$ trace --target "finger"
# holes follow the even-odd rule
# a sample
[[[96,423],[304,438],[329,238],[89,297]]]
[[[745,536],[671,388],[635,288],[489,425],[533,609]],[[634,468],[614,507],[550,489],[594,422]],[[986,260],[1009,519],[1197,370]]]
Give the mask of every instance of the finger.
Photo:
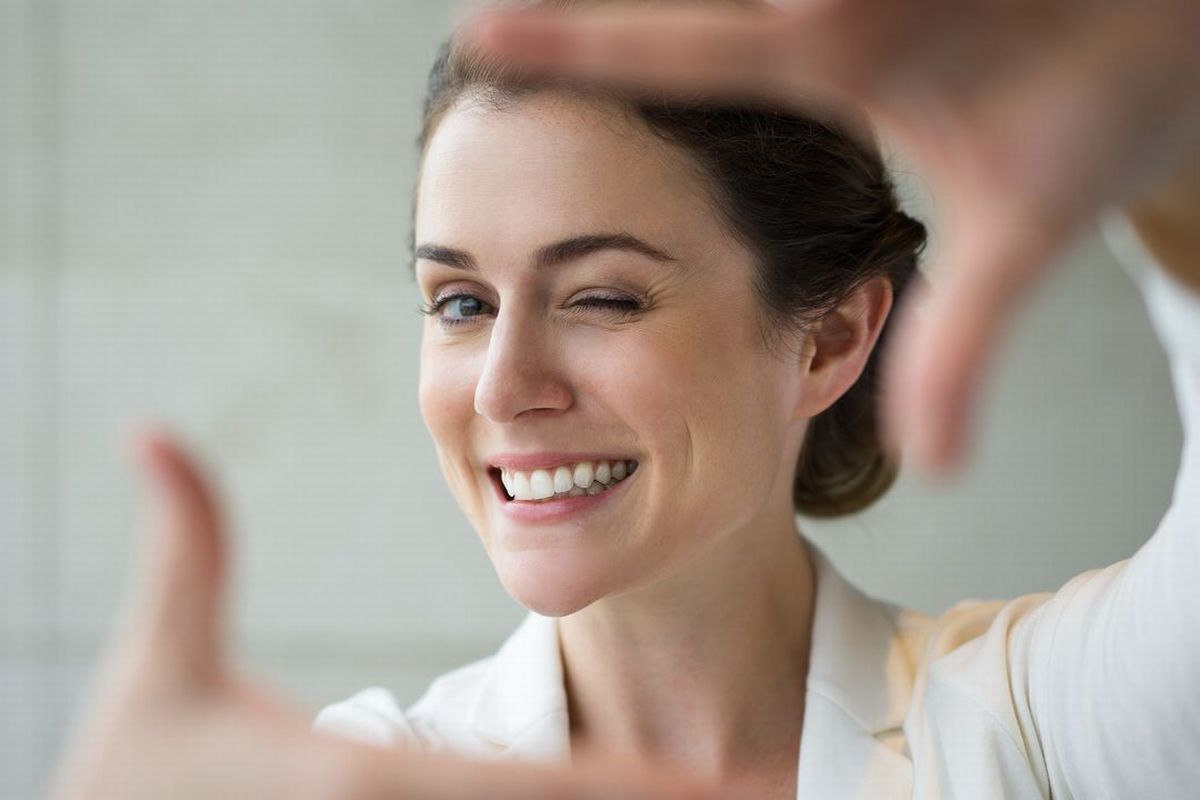
[[[819,12],[784,11],[770,3],[751,3],[740,9],[668,8],[606,9],[570,15],[539,10],[485,12],[469,19],[462,30],[462,41],[479,52],[514,67],[576,81],[595,82],[637,92],[657,92],[712,100],[747,99],[809,107],[838,107],[846,105],[849,74],[837,71],[850,63],[843,55],[834,59],[828,44],[829,24],[820,19]],[[853,45],[842,40],[840,52]]]
[[[718,800],[743,796],[667,768],[658,769],[628,761],[601,761],[585,760],[569,770],[513,763],[487,764],[450,757],[392,751],[364,752],[358,780],[366,780],[369,787],[353,796],[372,797],[403,797],[409,800],[460,800],[466,798],[487,798],[491,800],[555,800],[566,797],[578,800]]]
[[[1046,270],[1065,238],[1060,225],[1047,215],[1037,222],[1026,214],[1005,214],[974,208],[973,221],[961,223],[932,267],[933,284],[902,303],[897,323],[899,327],[885,360],[885,436],[896,449],[909,451],[928,475],[945,477],[960,468],[969,450],[980,393],[995,351],[1015,310]]]
[[[169,677],[202,680],[214,678],[222,658],[222,592],[226,568],[220,516],[217,502],[198,465],[164,433],[149,428],[138,435],[133,444],[134,456],[153,502],[154,520],[143,576],[143,595],[135,611],[141,643]]]
[[[224,679],[223,686],[228,696],[241,708],[249,711],[260,719],[268,720],[281,728],[302,731],[307,734],[312,732],[312,713],[296,705],[288,695],[274,686],[231,665],[227,665],[223,675]]]

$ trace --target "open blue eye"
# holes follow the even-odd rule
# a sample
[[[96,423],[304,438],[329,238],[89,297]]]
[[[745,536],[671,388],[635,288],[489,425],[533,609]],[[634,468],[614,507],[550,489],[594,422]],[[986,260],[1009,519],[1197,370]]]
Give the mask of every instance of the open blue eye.
[[[477,316],[485,313],[485,309],[490,307],[478,298],[473,296],[462,295],[449,298],[438,304],[443,316],[451,318],[465,318]]]
[[[421,309],[423,313],[437,317],[445,324],[457,324],[469,322],[475,317],[484,316],[495,311],[493,306],[472,295],[460,294],[439,298],[428,304]]]

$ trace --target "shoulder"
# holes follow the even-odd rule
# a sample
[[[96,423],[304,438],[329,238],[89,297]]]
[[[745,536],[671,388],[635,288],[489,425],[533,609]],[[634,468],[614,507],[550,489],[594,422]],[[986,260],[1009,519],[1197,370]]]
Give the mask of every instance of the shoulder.
[[[1093,617],[1104,602],[1105,589],[1121,575],[1125,561],[1077,575],[1057,591],[1030,594],[1006,601],[966,601],[934,617],[922,618],[911,636],[916,665],[912,701],[905,725],[918,785],[968,793],[986,785],[1001,786],[1016,796],[1044,796],[1054,783],[1037,699],[1051,672],[1062,670],[1062,652],[1074,649],[1070,639],[1087,630]]]
[[[391,747],[408,737],[411,729],[393,694],[387,689],[380,687],[372,687],[360,691],[349,698],[323,707],[316,716],[313,725],[313,730],[367,743]]]
[[[451,671],[436,678],[417,702],[407,709],[402,707],[391,690],[381,687],[366,688],[343,700],[324,707],[315,715],[313,730],[380,746],[434,750],[450,747],[461,750],[463,743],[469,743],[470,719],[494,660],[493,656]]]
[[[472,757],[491,758],[508,754],[535,759],[560,757],[567,750],[566,705],[555,620],[531,614],[494,655],[439,676],[413,705],[403,710],[391,691],[377,687],[364,690],[343,701],[323,708],[316,717],[313,729],[382,746],[451,751]]]
[[[1032,593],[1009,600],[961,602],[939,615],[926,619],[919,628],[919,668],[928,682],[951,685],[964,692],[975,691],[988,704],[1011,703],[1011,684],[1036,678],[1051,656],[1080,631],[1085,631],[1107,599],[1107,591],[1123,572],[1128,561],[1121,561],[1104,568],[1091,570],[1075,576],[1055,592]]]

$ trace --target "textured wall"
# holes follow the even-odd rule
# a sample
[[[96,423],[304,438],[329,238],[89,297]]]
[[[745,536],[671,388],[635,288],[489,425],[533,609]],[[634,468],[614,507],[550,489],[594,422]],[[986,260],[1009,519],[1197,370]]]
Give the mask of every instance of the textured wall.
[[[519,618],[443,484],[416,405],[417,295],[408,267],[408,203],[422,83],[450,12],[434,1],[0,0],[0,705],[0,797],[28,797],[39,787],[86,673],[121,597],[137,532],[137,494],[118,447],[131,422],[150,415],[184,432],[218,473],[237,531],[236,632],[243,660],[311,709],[372,683],[390,686],[408,700],[437,672],[492,650]],[[1023,321],[996,371],[976,463],[964,480],[945,491],[906,477],[885,503],[853,520],[805,527],[866,589],[933,610],[966,596],[997,596],[1053,587],[1075,572],[1129,555],[1152,529],[1169,497],[1180,434],[1162,358],[1134,289],[1095,240],[1082,243]]]

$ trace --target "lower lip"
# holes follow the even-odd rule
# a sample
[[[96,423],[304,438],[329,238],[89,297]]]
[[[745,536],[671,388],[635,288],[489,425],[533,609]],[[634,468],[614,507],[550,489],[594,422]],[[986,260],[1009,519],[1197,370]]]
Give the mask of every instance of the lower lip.
[[[595,495],[568,496],[559,499],[531,502],[509,500],[502,487],[493,481],[503,512],[512,519],[525,523],[547,523],[560,521],[593,510],[622,492],[624,488],[638,473],[635,471],[605,491]]]

